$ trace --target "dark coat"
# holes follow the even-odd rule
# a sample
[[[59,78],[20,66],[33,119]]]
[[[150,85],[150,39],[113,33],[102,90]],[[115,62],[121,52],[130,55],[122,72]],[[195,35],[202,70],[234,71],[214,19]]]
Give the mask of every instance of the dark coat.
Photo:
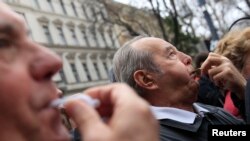
[[[189,124],[178,122],[173,120],[165,119],[159,121],[160,123],[160,137],[161,141],[207,141],[208,137],[208,126],[211,125],[243,125],[246,123],[242,120],[238,119],[221,108],[203,104],[197,103],[200,106],[208,110],[210,112],[206,113],[202,113],[205,115],[203,116],[197,116],[193,124]]]

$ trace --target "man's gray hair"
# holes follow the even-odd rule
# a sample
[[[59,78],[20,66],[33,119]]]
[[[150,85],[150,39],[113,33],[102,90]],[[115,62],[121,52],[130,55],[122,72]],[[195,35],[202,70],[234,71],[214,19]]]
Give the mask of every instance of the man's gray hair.
[[[152,56],[152,53],[148,51],[144,51],[143,49],[136,49],[131,46],[133,43],[141,39],[147,37],[145,36],[138,36],[131,40],[126,43],[120,48],[118,50],[115,54],[113,60],[113,71],[115,79],[118,82],[124,82],[126,83],[136,90],[138,94],[142,95],[143,91],[144,90],[135,83],[133,76],[134,72],[138,70],[146,70],[150,72],[160,72],[156,65],[154,64]]]

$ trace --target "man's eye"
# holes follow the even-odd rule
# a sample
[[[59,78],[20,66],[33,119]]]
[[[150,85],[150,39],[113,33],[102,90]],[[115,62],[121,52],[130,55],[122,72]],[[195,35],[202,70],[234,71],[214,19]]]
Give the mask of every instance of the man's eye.
[[[173,60],[177,58],[177,56],[175,52],[171,52],[168,56],[169,59]]]
[[[3,48],[1,47],[6,47],[10,45],[10,42],[8,40],[4,39],[0,39],[0,47]]]

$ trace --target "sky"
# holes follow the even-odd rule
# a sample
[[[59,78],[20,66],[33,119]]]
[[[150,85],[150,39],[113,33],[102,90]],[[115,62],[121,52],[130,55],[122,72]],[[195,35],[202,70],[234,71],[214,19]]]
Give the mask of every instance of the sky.
[[[116,1],[127,4],[129,3],[129,0],[114,0]]]
[[[129,4],[140,8],[141,7],[145,7],[145,1],[148,1],[146,0],[115,0],[115,1],[126,4]]]

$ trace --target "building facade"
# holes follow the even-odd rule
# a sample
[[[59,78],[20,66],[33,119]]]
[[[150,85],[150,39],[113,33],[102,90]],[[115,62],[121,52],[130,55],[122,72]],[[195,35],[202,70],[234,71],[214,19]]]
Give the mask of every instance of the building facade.
[[[117,38],[115,27],[102,21],[101,16],[108,16],[104,8],[100,8],[99,3],[94,0],[19,0],[3,0],[14,10],[25,18],[27,26],[30,30],[30,36],[34,41],[44,45],[49,48],[60,56],[63,62],[63,68],[53,78],[53,79],[60,89],[64,91],[65,94],[71,94],[80,92],[86,88],[109,83],[108,74],[110,67],[111,69],[113,55],[120,44]]]

